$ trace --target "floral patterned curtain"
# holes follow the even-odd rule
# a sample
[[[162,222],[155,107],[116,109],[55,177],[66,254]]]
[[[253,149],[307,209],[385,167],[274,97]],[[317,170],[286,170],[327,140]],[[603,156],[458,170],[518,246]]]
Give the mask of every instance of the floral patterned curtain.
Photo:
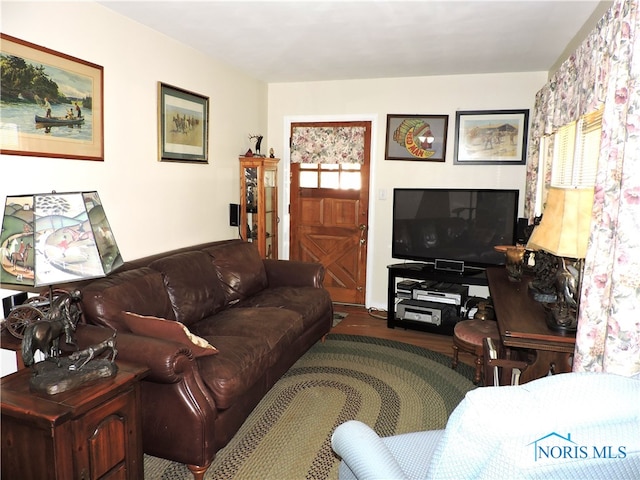
[[[316,164],[323,163],[364,163],[365,143],[365,127],[359,126],[348,127],[324,126],[293,127],[291,146],[291,163],[312,163]]]
[[[532,123],[525,205],[525,215],[532,219],[534,208],[541,136],[603,105],[602,133],[591,230],[581,294],[573,371],[604,371],[627,375],[640,373],[640,293],[640,161],[638,157],[640,150],[640,21],[637,0],[616,0],[591,34],[537,95]]]

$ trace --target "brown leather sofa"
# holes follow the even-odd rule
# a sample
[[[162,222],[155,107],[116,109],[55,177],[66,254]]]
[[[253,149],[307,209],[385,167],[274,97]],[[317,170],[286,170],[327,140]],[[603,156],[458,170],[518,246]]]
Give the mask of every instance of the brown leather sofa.
[[[253,245],[239,240],[228,240],[185,248],[126,263],[115,272],[82,287],[82,305],[87,323],[117,329],[118,359],[148,365],[151,373],[142,381],[141,400],[144,453],[187,464],[196,479],[202,478],[218,450],[226,445],[264,395],[295,361],[330,330],[333,312],[329,294],[322,286],[324,270],[320,264],[292,261],[261,259]],[[132,333],[129,327],[136,317],[124,312],[137,313],[153,325],[156,318],[181,322],[193,334],[205,339],[219,351],[215,354],[201,356],[188,346],[153,332],[144,336]],[[78,343],[87,344],[105,339],[106,329],[89,326],[78,330]]]

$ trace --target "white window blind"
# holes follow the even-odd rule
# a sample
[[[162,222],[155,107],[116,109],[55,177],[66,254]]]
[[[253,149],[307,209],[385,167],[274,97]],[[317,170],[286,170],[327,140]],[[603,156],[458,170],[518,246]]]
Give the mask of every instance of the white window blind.
[[[554,154],[552,168],[551,186],[557,186],[570,185],[575,155],[575,149],[577,122],[572,122],[559,128],[555,135],[554,144]]]
[[[602,108],[594,112],[583,115],[577,122],[573,122],[560,128],[555,134],[555,138],[551,185],[558,187],[591,187],[595,185],[600,147],[602,120]]]
[[[595,186],[600,147],[602,127],[602,108],[598,111],[585,115],[580,122],[576,150],[576,156],[579,160],[574,167],[573,178],[573,185],[579,187]]]

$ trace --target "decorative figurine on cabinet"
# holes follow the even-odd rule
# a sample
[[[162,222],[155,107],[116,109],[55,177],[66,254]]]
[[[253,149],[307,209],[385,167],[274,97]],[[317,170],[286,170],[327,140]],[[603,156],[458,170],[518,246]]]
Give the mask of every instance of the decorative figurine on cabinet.
[[[75,292],[58,294],[51,300],[49,309],[43,319],[28,325],[24,331],[24,336],[21,347],[22,358],[25,366],[29,367],[35,364],[35,352],[39,350],[43,352],[45,361],[51,360],[59,367],[61,366],[59,340],[64,333],[66,344],[75,345],[73,334],[80,316],[79,310],[76,303],[80,298],[80,292]]]
[[[30,380],[30,388],[35,391],[52,395],[64,392],[78,387],[94,379],[111,377],[117,373],[115,341],[116,333],[102,342],[71,354],[65,357],[61,357],[60,339],[63,335],[66,345],[77,345],[74,336],[81,314],[78,303],[81,299],[81,294],[78,290],[71,292],[57,292],[51,295],[50,306],[42,318],[28,325],[24,331],[21,348],[22,359],[25,366],[33,369],[33,375]],[[44,361],[35,362],[35,354],[39,349],[44,355]],[[97,358],[108,350],[111,358]]]
[[[264,156],[260,154],[261,148],[261,143],[263,139],[263,135],[249,135],[249,139],[251,140],[255,140],[256,144],[255,143],[254,154],[256,156]],[[249,155],[244,155],[247,156]]]

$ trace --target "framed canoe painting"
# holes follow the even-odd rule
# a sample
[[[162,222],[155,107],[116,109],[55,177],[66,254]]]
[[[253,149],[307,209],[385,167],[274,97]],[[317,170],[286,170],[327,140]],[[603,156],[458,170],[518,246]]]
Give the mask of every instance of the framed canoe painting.
[[[1,34],[0,65],[1,69],[0,112],[0,153],[6,154],[104,161],[103,67],[5,34]]]
[[[186,90],[165,84],[159,82],[159,161],[166,161],[200,163],[208,164],[208,125],[209,103],[208,98]]]

